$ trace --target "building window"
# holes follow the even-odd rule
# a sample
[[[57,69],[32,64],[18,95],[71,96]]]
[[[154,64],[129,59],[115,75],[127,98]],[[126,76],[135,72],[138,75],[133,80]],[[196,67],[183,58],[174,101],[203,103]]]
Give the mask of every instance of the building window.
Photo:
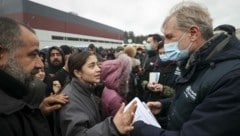
[[[69,37],[67,37],[67,40],[72,41],[79,41],[79,38]]]
[[[66,37],[58,36],[52,36],[52,40],[64,40],[65,38]]]

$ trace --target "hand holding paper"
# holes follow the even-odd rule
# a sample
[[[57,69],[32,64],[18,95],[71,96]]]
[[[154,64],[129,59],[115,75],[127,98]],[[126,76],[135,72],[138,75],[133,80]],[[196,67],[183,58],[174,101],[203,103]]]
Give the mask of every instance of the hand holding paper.
[[[141,102],[139,98],[135,97],[125,108],[124,110],[125,112],[127,108],[128,109],[132,102],[136,101],[137,103],[137,107],[134,118],[134,122],[140,120],[144,121],[147,124],[155,126],[161,128],[161,127],[151,112],[147,105],[143,102]]]

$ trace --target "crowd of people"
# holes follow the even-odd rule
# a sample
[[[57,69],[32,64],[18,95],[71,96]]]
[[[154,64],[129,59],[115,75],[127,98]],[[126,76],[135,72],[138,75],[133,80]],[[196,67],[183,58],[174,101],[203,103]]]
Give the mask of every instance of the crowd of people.
[[[174,6],[162,25],[163,36],[156,34],[149,34],[146,39],[147,43],[145,47],[121,46],[114,49],[98,49],[94,44],[90,44],[86,50],[82,50],[66,45],[53,46],[47,49],[39,49],[39,41],[33,29],[25,24],[7,17],[0,17],[0,136],[120,136],[124,135],[141,136],[238,136],[240,132],[238,128],[240,124],[240,92],[238,88],[240,84],[240,43],[235,34],[234,26],[226,24],[213,28],[212,19],[207,9],[198,3],[187,1]],[[135,122],[134,117],[138,105],[134,101],[126,110],[125,107],[135,96],[146,103],[161,127],[157,127],[140,120]],[[151,73],[160,73],[159,79],[151,81]]]

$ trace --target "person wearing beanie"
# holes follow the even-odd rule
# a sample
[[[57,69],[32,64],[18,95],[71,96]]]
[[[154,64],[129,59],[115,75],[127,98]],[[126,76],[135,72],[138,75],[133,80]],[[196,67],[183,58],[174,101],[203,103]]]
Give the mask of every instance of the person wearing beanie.
[[[133,67],[136,66],[140,65],[140,60],[139,60],[135,58],[134,58],[136,54],[137,51],[136,51],[135,47],[131,46],[128,46],[124,48],[124,53],[128,55],[132,60],[132,63]]]
[[[136,54],[136,52],[137,52],[135,47],[131,46],[126,46],[124,49],[124,53],[128,55],[131,59],[132,63],[132,70],[130,74],[129,85],[129,92],[127,96],[127,101],[129,102],[135,97],[139,97],[141,100],[140,96],[141,98],[139,91],[140,93],[139,88],[139,83],[140,79],[138,75],[138,74],[140,70],[140,66],[141,64],[139,59],[135,58]]]
[[[131,46],[126,46],[124,49],[124,53],[125,53],[130,57],[135,57],[136,53],[136,51],[135,47]]]
[[[103,62],[101,68],[101,79],[103,82],[105,86],[101,97],[101,101],[103,113],[103,117],[114,116],[115,114],[121,106],[121,105],[124,101],[126,104],[126,96],[128,92],[128,81],[132,67],[131,60],[126,54],[121,54],[114,60],[108,60]]]

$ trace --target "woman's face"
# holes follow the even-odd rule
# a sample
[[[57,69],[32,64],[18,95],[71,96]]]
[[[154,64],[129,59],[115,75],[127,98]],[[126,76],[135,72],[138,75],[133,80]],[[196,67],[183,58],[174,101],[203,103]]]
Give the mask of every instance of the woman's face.
[[[58,94],[61,89],[61,83],[57,80],[52,81],[53,83],[52,82],[53,86],[52,87],[54,94]]]
[[[39,79],[39,80],[43,81],[45,77],[45,73],[44,68],[39,69],[39,71],[36,75],[35,73],[35,78]]]
[[[99,68],[97,59],[95,55],[90,55],[92,56],[89,56],[86,62],[82,67],[82,69],[77,71],[77,76],[79,80],[83,82],[92,84],[97,83],[101,82],[100,81],[100,68]]]

